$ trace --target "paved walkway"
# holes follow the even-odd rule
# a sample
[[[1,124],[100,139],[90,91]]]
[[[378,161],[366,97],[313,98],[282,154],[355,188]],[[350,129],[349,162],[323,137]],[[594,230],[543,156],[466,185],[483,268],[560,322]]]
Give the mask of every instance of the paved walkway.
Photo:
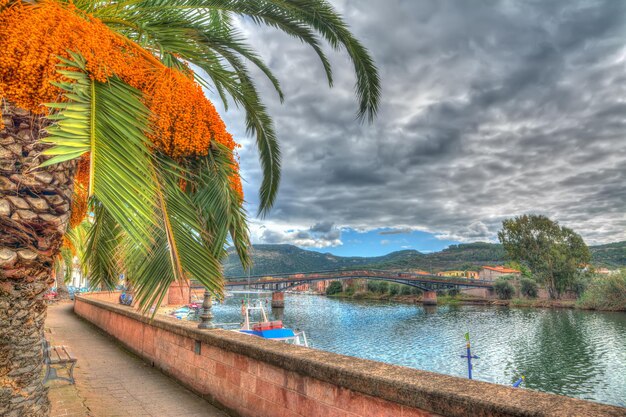
[[[200,398],[123,348],[93,326],[77,318],[72,311],[73,304],[66,303],[49,307],[46,325],[47,336],[54,345],[64,344],[79,359],[74,372],[77,385],[71,385],[63,381],[51,381],[49,397],[52,403],[52,417],[136,417],[143,416],[166,417],[228,417],[201,398]]]

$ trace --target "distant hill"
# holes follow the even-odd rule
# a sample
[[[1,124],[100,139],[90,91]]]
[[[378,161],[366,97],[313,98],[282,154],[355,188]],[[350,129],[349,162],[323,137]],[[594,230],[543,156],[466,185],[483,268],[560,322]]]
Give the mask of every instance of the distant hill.
[[[254,245],[253,250],[254,266],[251,275],[258,275],[358,268],[363,267],[382,269],[419,269],[431,271],[462,269],[475,269],[484,264],[501,264],[506,262],[504,248],[499,244],[477,242],[475,243],[453,245],[441,251],[427,254],[412,250],[404,250],[377,257],[344,257],[302,249],[292,245]],[[626,241],[590,247],[593,265],[615,268],[626,266]],[[233,249],[229,249],[224,266],[226,276],[243,276],[244,272]]]
[[[622,241],[603,245],[591,246],[590,249],[592,253],[592,263],[596,266],[602,266],[610,269],[615,268],[620,268],[626,266],[626,241]]]
[[[253,245],[252,257],[254,265],[251,275],[257,275],[315,271],[354,268],[365,264],[369,265],[389,261],[401,262],[404,258],[416,255],[423,256],[416,251],[401,251],[378,257],[346,257],[336,256],[329,253],[321,253],[302,249],[292,245],[281,244],[277,245],[262,245]],[[226,276],[240,276],[244,275],[239,259],[232,247],[228,252],[228,257],[224,265]]]

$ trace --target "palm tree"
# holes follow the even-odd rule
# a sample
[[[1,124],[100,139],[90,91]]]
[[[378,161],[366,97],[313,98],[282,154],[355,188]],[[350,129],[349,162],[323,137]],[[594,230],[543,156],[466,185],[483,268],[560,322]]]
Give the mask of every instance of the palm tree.
[[[344,21],[325,0],[0,0],[0,92],[2,119],[0,134],[0,397],[0,416],[48,416],[47,390],[41,384],[41,342],[46,311],[42,296],[51,282],[52,273],[69,221],[81,222],[88,211],[94,218],[88,234],[86,258],[93,286],[112,286],[123,269],[132,279],[137,298],[144,311],[160,303],[171,282],[194,278],[219,297],[222,293],[221,262],[227,242],[235,246],[245,266],[249,266],[247,226],[236,157],[236,145],[200,86],[213,90],[227,107],[232,103],[244,109],[248,132],[256,137],[263,172],[259,214],[265,215],[274,202],[280,179],[280,153],[272,122],[259,96],[248,67],[253,64],[267,76],[282,101],[283,97],[279,82],[234,26],[233,17],[242,17],[257,24],[277,28],[314,48],[332,86],[332,68],[320,44],[323,39],[334,49],[346,51],[355,67],[359,118],[371,120],[376,114],[380,90],[377,71],[366,49],[353,37]]]

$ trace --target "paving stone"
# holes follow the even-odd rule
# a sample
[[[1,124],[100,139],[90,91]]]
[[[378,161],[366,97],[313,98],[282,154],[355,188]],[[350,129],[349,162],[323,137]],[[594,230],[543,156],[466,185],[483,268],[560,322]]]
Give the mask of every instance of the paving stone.
[[[226,417],[228,416],[132,354],[94,327],[73,315],[71,303],[61,303],[49,307],[46,323],[51,344],[68,346],[78,360],[74,373],[76,384],[72,386],[63,381],[51,381],[49,395],[52,405],[52,417],[175,417],[179,416],[208,417]]]

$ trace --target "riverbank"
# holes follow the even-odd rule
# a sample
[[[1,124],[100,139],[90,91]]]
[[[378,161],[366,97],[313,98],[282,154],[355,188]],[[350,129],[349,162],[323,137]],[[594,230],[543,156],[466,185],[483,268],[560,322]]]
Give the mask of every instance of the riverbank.
[[[517,298],[506,300],[469,296],[460,294],[458,295],[438,295],[437,300],[438,305],[474,305],[497,306],[540,308],[563,308],[589,310],[603,310],[599,308],[595,309],[587,308],[577,304],[576,300],[560,300]],[[422,300],[421,295],[394,295],[369,292],[342,292],[327,296],[331,298],[338,298],[362,300],[387,301],[409,304],[421,304]]]

